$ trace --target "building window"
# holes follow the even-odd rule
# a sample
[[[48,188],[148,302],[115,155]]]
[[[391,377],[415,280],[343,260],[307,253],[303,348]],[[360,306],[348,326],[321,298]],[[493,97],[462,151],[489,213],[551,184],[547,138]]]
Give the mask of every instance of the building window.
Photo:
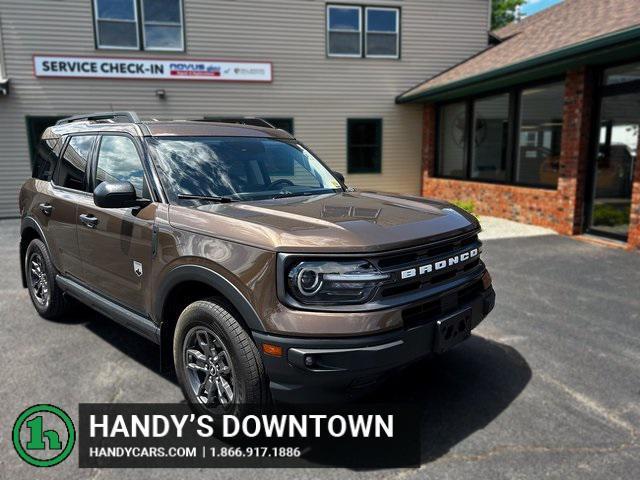
[[[327,6],[327,47],[329,56],[348,57],[361,57],[362,53],[362,13],[360,7],[340,6]]]
[[[182,51],[184,48],[183,44],[182,13],[182,9],[181,0],[142,0],[144,49],[149,50],[175,50]]]
[[[358,173],[381,173],[382,130],[382,119],[347,119],[347,172],[351,174]]]
[[[134,0],[95,0],[94,7],[96,35],[96,39],[98,48],[131,49],[139,49],[138,15],[137,2]]]
[[[473,110],[473,130],[471,178],[502,181],[507,180],[507,149],[509,129],[509,94],[503,94],[474,101]]]
[[[365,51],[367,57],[392,58],[398,58],[399,42],[399,10],[395,8],[366,7],[366,18]]]
[[[521,94],[519,132],[518,139],[519,145],[515,168],[515,179],[517,183],[537,185],[555,186],[557,184],[562,131],[564,84],[560,82],[549,85],[523,90]]]
[[[437,153],[436,172],[438,176],[536,187],[557,188],[562,129],[564,102],[564,82],[552,82],[529,87],[512,89],[508,92],[485,97],[471,98],[439,106],[438,112]]]
[[[368,7],[345,5],[327,5],[327,56],[335,57],[399,58],[400,42],[400,9],[385,7]]]
[[[94,11],[97,48],[116,49],[136,49],[174,51],[184,51],[184,40],[182,6],[182,0],[94,0]]]
[[[461,178],[464,176],[464,170],[466,151],[466,142],[467,106],[464,101],[444,106],[440,109],[439,122],[438,174],[442,176]]]

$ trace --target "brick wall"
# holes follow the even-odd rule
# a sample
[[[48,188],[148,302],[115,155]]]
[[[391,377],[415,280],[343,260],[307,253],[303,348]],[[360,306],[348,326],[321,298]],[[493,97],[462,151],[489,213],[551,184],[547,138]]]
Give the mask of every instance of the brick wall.
[[[632,190],[632,198],[630,216],[630,224],[628,242],[629,248],[631,249],[640,251],[640,139],[639,137],[638,145],[633,185]]]
[[[571,235],[582,232],[583,205],[586,170],[588,162],[593,82],[590,72],[582,68],[567,72],[565,83],[565,95],[563,115],[563,126],[558,185],[557,189],[551,190],[476,182],[434,178],[435,171],[436,113],[434,105],[425,105],[423,132],[423,180],[422,191],[423,195],[452,200],[457,199],[474,201],[477,213],[502,217],[517,221],[551,228],[563,234]],[[636,185],[635,194],[640,196],[640,185]],[[640,218],[636,217],[638,223]]]

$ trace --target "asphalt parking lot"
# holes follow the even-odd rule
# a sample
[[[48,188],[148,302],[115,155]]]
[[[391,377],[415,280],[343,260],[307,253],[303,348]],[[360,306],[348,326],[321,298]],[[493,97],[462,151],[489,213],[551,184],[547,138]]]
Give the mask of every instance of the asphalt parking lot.
[[[554,235],[486,239],[484,257],[493,275],[498,300],[494,312],[468,341],[441,357],[435,358],[395,377],[380,395],[383,400],[412,399],[424,406],[421,469],[360,472],[336,469],[288,470],[275,469],[261,471],[260,478],[367,478],[386,479],[441,478],[639,478],[640,458],[640,255],[597,246]],[[156,372],[157,347],[98,315],[84,309],[62,322],[49,322],[38,317],[20,283],[17,255],[18,221],[0,221],[0,317],[2,321],[0,344],[2,402],[0,440],[0,478],[243,478],[256,475],[246,470],[78,470],[77,454],[54,468],[36,470],[22,462],[11,447],[10,430],[19,412],[35,403],[55,403],[69,412],[77,412],[78,402],[177,402],[183,399],[174,381]]]

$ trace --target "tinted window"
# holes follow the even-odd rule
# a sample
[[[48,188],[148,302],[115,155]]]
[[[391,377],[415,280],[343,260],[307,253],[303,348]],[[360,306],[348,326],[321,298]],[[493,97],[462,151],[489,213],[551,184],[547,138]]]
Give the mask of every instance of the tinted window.
[[[462,102],[444,106],[440,108],[439,129],[438,162],[438,175],[457,177],[463,177],[464,173],[465,152],[466,148],[465,134],[467,118],[466,111],[466,104]]]
[[[381,170],[381,153],[382,121],[379,119],[348,119],[348,173],[379,173]]]
[[[49,139],[47,140],[41,140],[38,144],[36,151],[33,177],[42,180],[49,181],[57,163],[57,156],[55,152],[55,148],[57,144],[57,139]]]
[[[183,138],[155,138],[148,141],[151,150],[162,180],[171,200],[177,203],[184,203],[177,195],[228,196],[235,200],[249,200],[274,197],[328,193],[341,189],[340,184],[316,158],[299,144],[263,138],[219,137],[187,137]]]
[[[144,176],[142,164],[132,139],[125,136],[110,136],[104,135],[101,140],[97,161],[96,186],[104,181],[111,182],[122,182],[127,181],[132,183],[136,190],[137,196],[143,198],[144,184]]]
[[[563,82],[524,90],[521,95],[521,113],[519,133],[519,143],[518,156],[516,162],[516,182],[520,183],[553,186],[557,185],[563,118],[564,86]]]
[[[471,170],[471,178],[495,180],[507,180],[507,144],[509,129],[509,94],[502,94],[474,101],[473,140],[473,150]]]
[[[63,187],[85,191],[85,172],[88,158],[93,142],[96,137],[91,135],[71,136],[65,151],[57,175],[57,184]]]

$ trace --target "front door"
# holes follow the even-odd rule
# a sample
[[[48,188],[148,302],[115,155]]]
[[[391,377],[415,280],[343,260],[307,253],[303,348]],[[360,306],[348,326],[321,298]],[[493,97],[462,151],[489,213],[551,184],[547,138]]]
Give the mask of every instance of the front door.
[[[626,239],[628,235],[632,189],[638,156],[640,121],[640,64],[633,64],[609,69],[605,71],[600,107],[599,128],[597,132],[598,140],[593,167],[592,187],[587,212],[588,231],[594,233],[622,240]]]
[[[145,304],[145,288],[150,288],[152,249],[152,229],[155,217],[155,204],[153,203],[142,209],[124,208],[101,208],[95,205],[91,197],[78,205],[78,244],[83,267],[82,280],[89,286],[113,301],[141,314],[148,310]],[[128,181],[133,184],[140,198],[149,197],[140,156],[132,138],[126,135],[104,134],[99,139],[91,182],[93,188],[103,181]]]

